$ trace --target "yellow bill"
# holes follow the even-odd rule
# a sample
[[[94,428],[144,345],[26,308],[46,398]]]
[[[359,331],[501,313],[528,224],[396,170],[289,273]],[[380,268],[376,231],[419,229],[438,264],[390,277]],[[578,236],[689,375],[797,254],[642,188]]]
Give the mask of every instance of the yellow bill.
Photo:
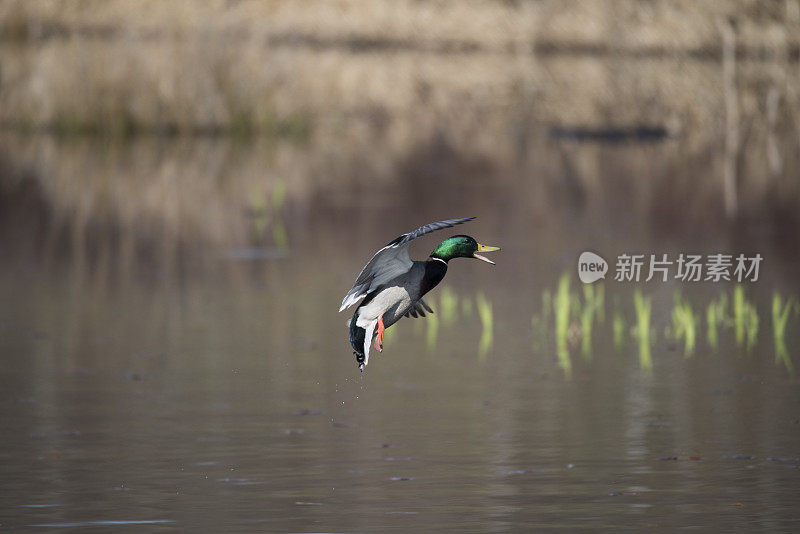
[[[478,254],[477,252],[488,252],[496,251],[500,250],[500,247],[489,246],[478,243],[478,247],[477,251],[473,253],[473,257],[494,265],[495,263],[487,258]]]

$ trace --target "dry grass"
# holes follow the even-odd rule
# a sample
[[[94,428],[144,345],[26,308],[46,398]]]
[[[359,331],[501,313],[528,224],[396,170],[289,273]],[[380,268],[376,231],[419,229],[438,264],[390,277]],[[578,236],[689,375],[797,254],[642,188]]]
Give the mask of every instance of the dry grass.
[[[82,2],[11,0],[0,5],[3,77],[0,93],[0,122],[38,127],[119,131],[276,130],[275,124],[332,121],[336,130],[342,117],[369,123],[376,113],[387,118],[389,135],[402,140],[434,128],[475,138],[465,116],[473,116],[483,131],[505,126],[521,107],[531,123],[671,122],[673,126],[717,128],[722,122],[720,75],[715,61],[692,62],[692,57],[719,57],[719,21],[735,17],[743,55],[770,55],[769,65],[748,61],[739,74],[744,85],[777,85],[787,102],[798,98],[781,87],[798,80],[796,64],[781,59],[800,44],[800,8],[795,0],[766,4],[755,2],[626,2],[376,1],[232,2],[87,0]]]

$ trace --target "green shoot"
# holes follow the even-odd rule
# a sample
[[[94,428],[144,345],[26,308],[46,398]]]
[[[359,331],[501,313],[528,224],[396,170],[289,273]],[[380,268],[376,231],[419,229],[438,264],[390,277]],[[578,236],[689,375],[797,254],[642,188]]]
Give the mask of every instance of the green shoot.
[[[485,297],[481,291],[476,295],[476,302],[482,326],[482,333],[479,345],[479,357],[481,361],[484,361],[493,342],[493,311],[491,303]]]
[[[567,335],[569,326],[570,312],[570,276],[565,273],[560,277],[557,291],[553,303],[555,322],[555,326],[557,353],[559,364],[567,377],[571,376],[572,367],[567,342]]]
[[[674,298],[675,302],[672,314],[672,330],[675,339],[684,339],[684,355],[687,357],[691,356],[694,352],[696,344],[696,330],[697,320],[690,304],[687,299],[683,299],[679,292],[676,293]]]
[[[634,302],[636,314],[636,326],[634,332],[638,341],[640,365],[643,370],[648,371],[652,370],[652,359],[650,343],[650,325],[651,319],[652,301],[651,297],[643,297],[641,291],[637,288],[634,293]]]
[[[772,301],[772,313],[773,335],[776,359],[776,362],[780,362],[784,364],[789,372],[793,374],[793,365],[785,342],[786,326],[790,312],[792,308],[792,299],[788,299],[784,304],[778,293],[774,293]]]

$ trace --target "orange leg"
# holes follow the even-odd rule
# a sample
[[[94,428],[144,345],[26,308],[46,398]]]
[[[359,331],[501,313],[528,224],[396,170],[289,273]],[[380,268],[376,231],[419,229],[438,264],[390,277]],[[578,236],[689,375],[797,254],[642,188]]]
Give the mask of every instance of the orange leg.
[[[385,329],[383,321],[381,316],[377,317],[378,325],[377,335],[375,339],[374,346],[379,352],[382,352],[383,346],[383,337]]]

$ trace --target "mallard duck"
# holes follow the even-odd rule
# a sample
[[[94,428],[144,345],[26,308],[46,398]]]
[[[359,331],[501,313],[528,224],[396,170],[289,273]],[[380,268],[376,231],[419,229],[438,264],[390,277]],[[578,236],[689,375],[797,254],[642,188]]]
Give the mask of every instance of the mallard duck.
[[[491,260],[477,253],[500,250],[499,247],[487,246],[479,243],[472,237],[465,235],[456,235],[443,240],[431,253],[426,261],[410,260],[409,245],[411,241],[434,231],[452,227],[476,219],[472,217],[445,220],[428,224],[408,233],[400,235],[378,251],[366,265],[343,300],[339,312],[350,307],[363,298],[348,324],[349,328],[349,339],[354,351],[359,369],[363,371],[369,359],[369,351],[374,337],[374,347],[382,352],[384,331],[403,317],[425,317],[425,312],[434,312],[422,297],[437,285],[446,275],[449,260],[460,257],[477,259],[493,264]]]

